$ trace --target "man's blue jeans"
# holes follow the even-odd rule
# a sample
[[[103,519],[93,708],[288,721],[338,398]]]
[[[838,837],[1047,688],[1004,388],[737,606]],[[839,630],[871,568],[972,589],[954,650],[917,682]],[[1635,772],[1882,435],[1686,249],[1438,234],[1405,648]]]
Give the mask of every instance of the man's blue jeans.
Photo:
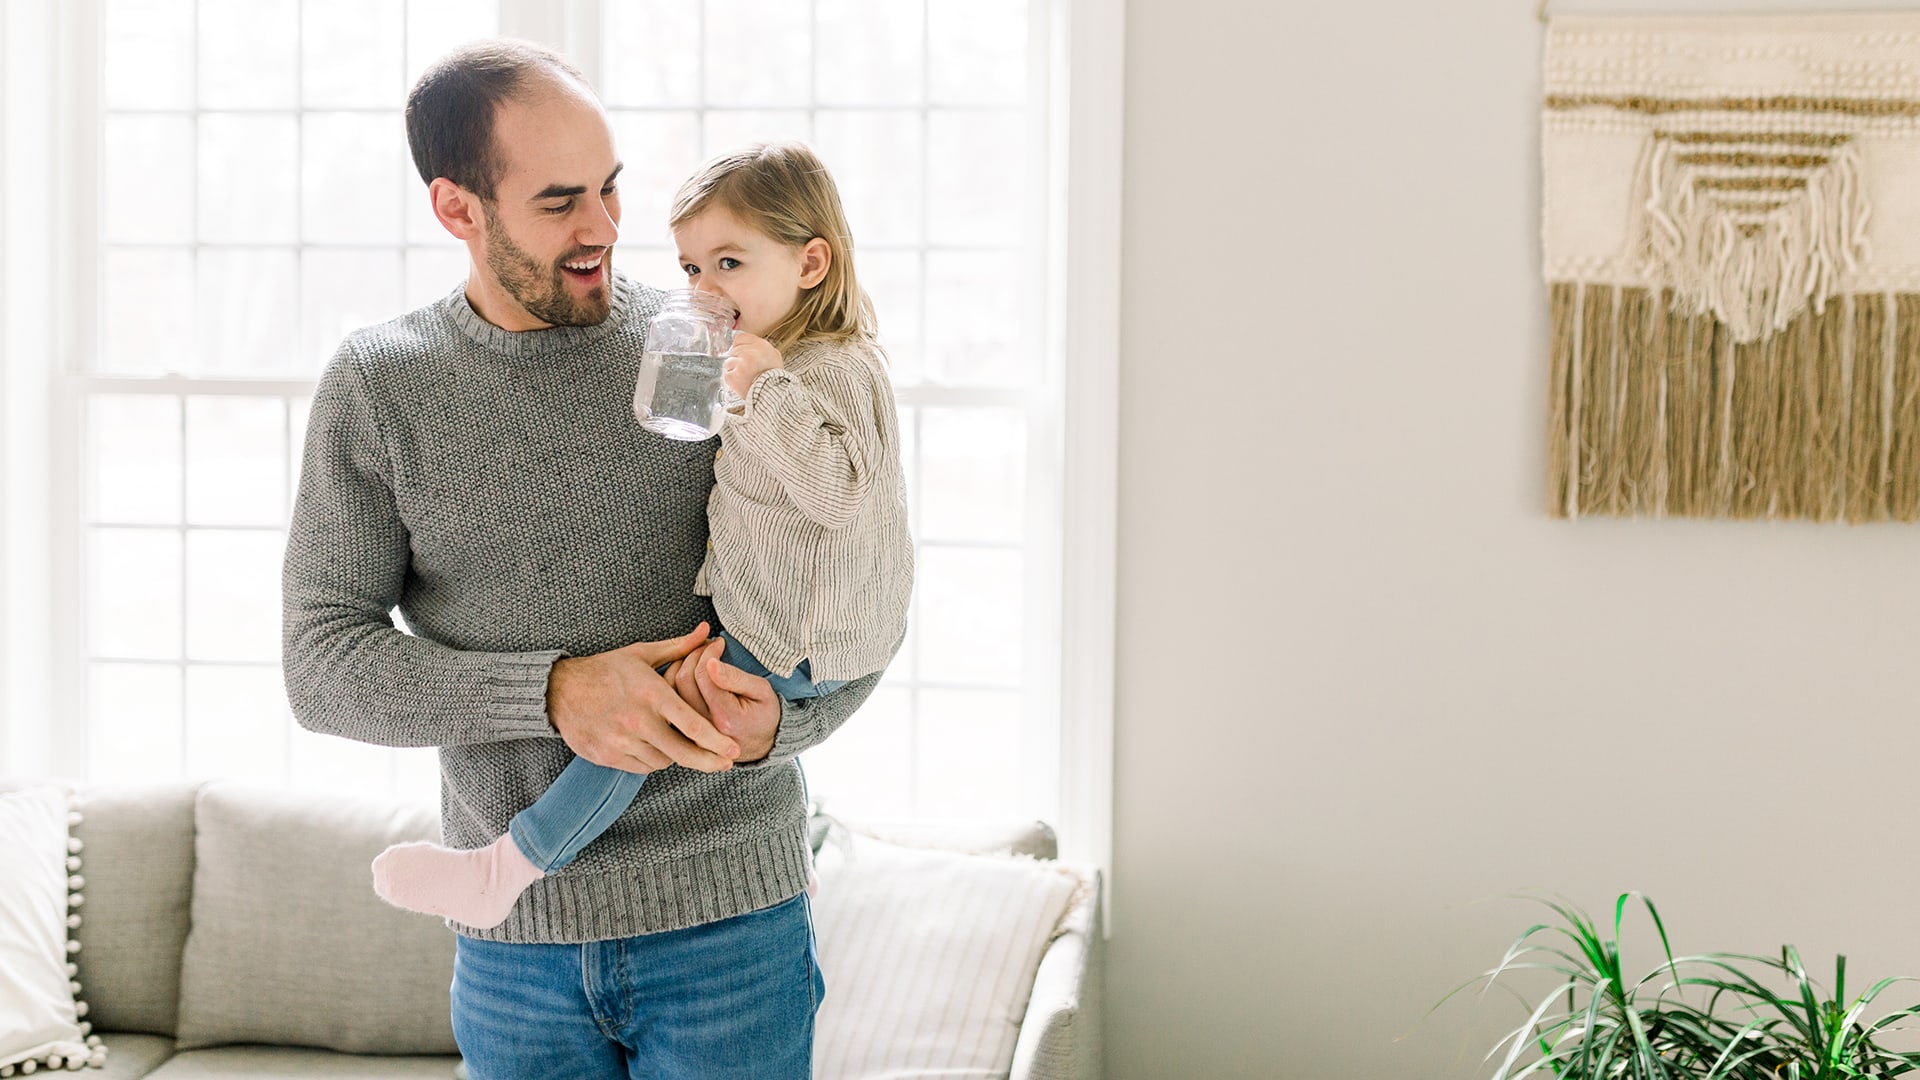
[[[804,894],[772,907],[689,929],[581,945],[507,944],[458,937],[451,997],[454,1034],[473,1080],[807,1080],[811,1077],[814,1019],[825,988],[816,957],[808,901]]]

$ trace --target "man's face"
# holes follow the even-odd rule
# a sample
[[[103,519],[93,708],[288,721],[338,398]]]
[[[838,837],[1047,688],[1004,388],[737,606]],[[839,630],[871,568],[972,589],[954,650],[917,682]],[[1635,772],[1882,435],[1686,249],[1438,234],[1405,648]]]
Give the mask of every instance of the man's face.
[[[504,167],[492,203],[484,204],[485,234],[469,241],[488,319],[508,330],[595,325],[607,318],[611,297],[611,249],[617,239],[620,210],[616,181],[620,169],[606,117],[598,105],[570,87],[540,87],[526,99],[503,103],[495,116],[494,139]]]

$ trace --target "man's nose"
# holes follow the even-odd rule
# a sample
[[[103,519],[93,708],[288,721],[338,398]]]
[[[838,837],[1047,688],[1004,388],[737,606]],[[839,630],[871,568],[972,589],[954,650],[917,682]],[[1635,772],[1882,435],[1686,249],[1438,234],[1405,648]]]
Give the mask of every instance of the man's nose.
[[[575,238],[581,247],[611,247],[617,242],[619,235],[617,218],[612,214],[604,201],[596,199],[593,209],[587,216]]]

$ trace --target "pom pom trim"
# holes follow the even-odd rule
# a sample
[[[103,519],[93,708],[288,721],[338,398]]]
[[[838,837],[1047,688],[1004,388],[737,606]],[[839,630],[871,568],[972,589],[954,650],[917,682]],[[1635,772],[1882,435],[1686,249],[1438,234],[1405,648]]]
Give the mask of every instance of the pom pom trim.
[[[66,914],[63,919],[67,930],[64,970],[69,982],[80,1040],[53,1044],[42,1057],[0,1065],[0,1079],[32,1075],[40,1069],[76,1071],[85,1068],[103,1069],[108,1051],[100,1036],[92,1034],[92,1023],[84,1019],[90,1011],[88,1004],[79,997],[82,991],[77,960],[82,946],[73,933],[83,924],[79,910],[85,902],[82,890],[87,882],[81,874],[83,842],[71,835],[71,829],[85,821],[80,811],[69,809],[65,819],[70,834],[66,840],[63,867],[67,874]]]

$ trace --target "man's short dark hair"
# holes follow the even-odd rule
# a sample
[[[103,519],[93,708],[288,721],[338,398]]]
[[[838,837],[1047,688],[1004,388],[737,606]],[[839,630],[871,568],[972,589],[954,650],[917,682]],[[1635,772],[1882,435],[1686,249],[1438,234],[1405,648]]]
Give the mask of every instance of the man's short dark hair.
[[[505,165],[493,140],[494,121],[499,105],[527,93],[539,80],[571,80],[586,88],[585,78],[557,53],[533,43],[511,39],[484,39],[465,44],[432,65],[412,88],[404,111],[408,140],[415,166],[426,184],[443,176],[491,203]]]

